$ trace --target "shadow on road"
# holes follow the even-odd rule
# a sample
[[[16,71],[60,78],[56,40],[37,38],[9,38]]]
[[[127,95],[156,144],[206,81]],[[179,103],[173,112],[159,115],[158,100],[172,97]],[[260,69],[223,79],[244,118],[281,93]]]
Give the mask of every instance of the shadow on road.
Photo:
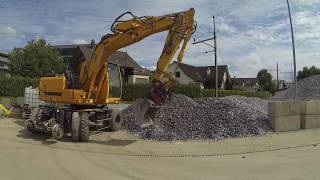
[[[25,123],[25,120],[17,119],[15,119],[11,121],[18,125],[22,127],[24,127]]]
[[[26,130],[27,129],[21,129],[23,130],[19,130],[17,135],[16,136],[20,138],[27,139],[32,139],[34,141],[39,141],[42,143],[40,144],[46,145],[50,145],[58,143],[54,140],[50,139],[51,138],[50,135],[49,135],[45,133],[32,133]]]
[[[20,138],[26,139],[30,139],[34,141],[39,141],[44,145],[50,145],[58,143],[58,141],[57,140],[53,139],[51,135],[46,133],[39,132],[35,133],[32,133],[25,129],[21,129],[23,130],[19,130],[17,135],[16,136]],[[60,140],[59,141],[64,142],[72,142],[71,137],[66,136]]]
[[[52,137],[50,134],[38,132],[39,133],[32,133],[25,129],[22,129],[18,131],[17,137],[25,139],[30,139],[34,141],[41,142],[41,144],[46,145],[52,145],[61,142],[73,142],[71,138],[71,136],[65,136],[61,139],[57,140],[52,138]],[[135,140],[125,140],[111,139],[109,140],[89,140],[89,142],[85,142],[85,143],[96,144],[112,146],[127,146],[137,141]],[[77,142],[80,143],[82,142]]]
[[[138,140],[122,140],[116,139],[112,139],[110,140],[106,140],[108,141],[102,140],[90,140],[89,143],[101,144],[102,145],[117,146],[126,146],[131,144],[137,141]]]

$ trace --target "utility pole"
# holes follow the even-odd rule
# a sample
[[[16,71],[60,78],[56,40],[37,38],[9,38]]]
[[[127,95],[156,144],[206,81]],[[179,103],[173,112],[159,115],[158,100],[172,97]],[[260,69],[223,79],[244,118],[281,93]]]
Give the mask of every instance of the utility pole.
[[[276,65],[277,74],[276,77],[276,90],[280,89],[279,88],[279,73],[278,62]]]
[[[294,36],[292,22],[291,13],[290,9],[289,0],[287,0],[288,11],[289,15],[290,25],[291,32],[292,44],[293,62],[293,69],[294,67],[293,72],[294,70],[293,74],[294,78],[293,76],[294,83],[293,81],[295,88],[295,98],[297,95],[297,82],[296,67],[296,60],[295,49]]]
[[[217,57],[217,43],[216,38],[217,40],[216,35],[215,20],[214,15],[213,17],[213,26],[214,32],[213,30],[214,40],[214,48],[215,64],[215,97],[218,97],[218,80],[219,82],[218,76],[218,72]]]
[[[215,97],[218,97],[218,71],[217,54],[217,47],[216,34],[215,23],[215,19],[213,15],[213,37],[199,41],[196,42],[194,38],[194,42],[191,44],[196,44],[201,43],[205,44],[213,48],[214,48],[214,55],[215,61],[214,59],[215,63]],[[205,42],[210,40],[214,40],[214,46],[211,45],[209,44]],[[212,52],[210,51],[206,51],[205,53]]]

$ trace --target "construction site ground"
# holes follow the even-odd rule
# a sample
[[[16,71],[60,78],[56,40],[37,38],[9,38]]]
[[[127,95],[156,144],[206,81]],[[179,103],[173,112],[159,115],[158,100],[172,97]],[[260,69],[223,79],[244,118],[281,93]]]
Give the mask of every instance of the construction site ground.
[[[174,142],[159,142],[139,139],[130,135],[123,131],[99,133],[91,136],[88,143],[74,143],[67,137],[62,140],[54,140],[48,136],[31,134],[24,129],[22,120],[10,118],[1,118],[0,123],[0,180],[21,179],[25,180],[50,179],[54,180],[59,179],[119,179],[218,179],[236,180],[287,179],[297,180],[308,179],[318,179],[319,175],[320,149],[320,129],[302,130],[280,133],[276,133],[262,137],[236,138],[216,142],[200,141]]]

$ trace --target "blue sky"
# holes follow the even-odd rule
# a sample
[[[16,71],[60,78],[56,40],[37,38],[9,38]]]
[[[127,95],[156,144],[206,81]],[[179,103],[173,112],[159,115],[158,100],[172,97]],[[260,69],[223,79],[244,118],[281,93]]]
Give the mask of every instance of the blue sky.
[[[280,68],[280,79],[292,79],[290,73],[292,58],[290,32],[286,0],[174,0],[94,0],[90,1],[84,0],[57,0],[53,1],[45,0],[0,0],[0,51],[9,51],[14,47],[23,47],[27,41],[41,37],[45,38],[50,44],[57,45],[66,44],[89,43],[92,38],[98,42],[103,34],[110,33],[110,26],[114,19],[123,12],[130,11],[138,16],[151,15],[160,15],[185,10],[191,7],[196,8],[196,18],[198,25],[197,31],[194,36],[198,41],[212,36],[212,16],[216,16],[216,22],[218,46],[218,57],[219,63],[228,65],[231,76],[244,77],[255,77],[258,71],[263,68],[269,69],[274,76],[277,61]],[[291,6],[296,40],[297,68],[300,69],[304,66],[316,65],[320,67],[319,55],[320,39],[320,0],[291,0]],[[165,32],[147,38],[143,41],[120,50],[126,51],[142,66],[152,69],[161,53],[166,34]],[[203,53],[211,49],[207,46],[202,44],[193,45],[189,43],[184,62],[193,65],[213,65],[213,53]]]

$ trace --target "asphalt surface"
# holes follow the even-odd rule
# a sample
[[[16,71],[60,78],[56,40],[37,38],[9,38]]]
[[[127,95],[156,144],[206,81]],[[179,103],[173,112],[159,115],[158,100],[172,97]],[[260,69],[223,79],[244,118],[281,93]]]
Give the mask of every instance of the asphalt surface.
[[[6,118],[0,120],[0,180],[22,180],[53,179],[90,179],[224,179],[249,180],[272,179],[289,179],[293,180],[316,179],[320,176],[320,129],[304,130],[270,135],[263,137],[241,138],[231,139],[215,142],[194,141],[170,143],[141,140],[131,136],[122,131],[116,132],[107,132],[93,135],[88,143],[74,143],[67,137],[61,141],[57,141],[45,135],[34,135],[24,130],[20,120]]]

